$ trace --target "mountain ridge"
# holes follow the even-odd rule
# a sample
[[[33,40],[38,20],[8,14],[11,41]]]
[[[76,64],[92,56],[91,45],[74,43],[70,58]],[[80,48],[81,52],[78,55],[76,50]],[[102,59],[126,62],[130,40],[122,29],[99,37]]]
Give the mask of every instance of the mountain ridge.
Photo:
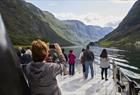
[[[57,19],[53,14],[47,11],[43,11],[38,8],[34,5],[23,0],[13,0],[15,1],[7,0],[1,0],[0,3],[0,11],[3,16],[4,21],[6,26],[6,28],[12,41],[14,45],[27,45],[31,43],[33,39],[38,39],[38,38],[49,42],[52,43],[56,42],[61,44],[64,45],[84,44],[89,42],[90,41],[95,41],[95,39],[97,40],[105,35],[107,35],[103,33],[98,35],[103,35],[99,37],[97,37],[98,31],[92,27],[90,24],[89,26],[84,24],[83,22],[76,20],[70,20],[65,21]],[[112,31],[112,28],[109,29],[111,30],[106,30],[107,32],[108,33]],[[106,31],[101,28],[100,26],[99,30],[104,31]]]
[[[110,46],[122,47],[135,46],[136,43],[140,41],[140,9],[139,11],[140,7],[140,0],[136,1],[135,3],[130,10],[127,15],[122,21],[116,29],[114,29],[114,31],[105,36],[102,40],[100,40],[101,43],[108,42],[110,43]]]
[[[85,43],[92,41],[93,42],[97,41],[101,38],[105,36],[105,35],[109,33],[114,29],[111,27],[104,27],[89,25],[87,25],[80,21],[76,20],[64,20],[64,22],[67,26],[68,24],[70,28],[74,30],[73,33],[76,33],[80,40],[81,37],[85,39],[85,42],[82,43],[84,43],[87,42]]]
[[[45,16],[41,10],[33,5],[22,0],[13,0],[15,1],[7,0],[1,0],[0,3],[0,11],[3,17],[6,27],[7,30],[12,41],[14,45],[24,45],[29,44],[35,39],[40,39],[48,41],[52,43],[57,42],[61,43],[63,45],[72,45],[72,43],[62,38],[55,33],[52,28],[50,28],[49,24],[43,21],[43,20],[40,18]],[[37,8],[37,12],[40,12],[39,16],[35,11]],[[33,8],[35,8],[33,12],[31,9]]]

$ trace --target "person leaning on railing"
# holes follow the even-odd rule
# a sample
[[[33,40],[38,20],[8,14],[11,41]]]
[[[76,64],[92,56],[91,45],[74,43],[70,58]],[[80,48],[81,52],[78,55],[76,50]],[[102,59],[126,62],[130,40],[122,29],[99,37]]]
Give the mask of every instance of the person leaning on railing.
[[[26,66],[26,73],[28,81],[31,91],[32,95],[61,95],[61,92],[58,86],[56,78],[57,75],[62,73],[62,69],[60,64],[48,62],[44,61],[47,60],[49,53],[49,49],[48,45],[44,42],[40,40],[36,40],[32,42],[32,55],[33,61],[29,64]],[[65,62],[65,59],[63,55],[60,47],[59,44],[55,43],[57,44],[53,44],[55,45],[55,49],[58,55],[59,55],[59,59],[62,64],[66,63]]]

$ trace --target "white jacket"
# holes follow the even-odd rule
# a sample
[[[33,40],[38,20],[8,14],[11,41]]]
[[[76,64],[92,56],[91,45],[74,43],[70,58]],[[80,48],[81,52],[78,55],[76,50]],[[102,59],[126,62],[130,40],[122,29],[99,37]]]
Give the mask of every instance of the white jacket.
[[[109,63],[109,59],[107,58],[101,58],[100,56],[100,67],[103,68],[107,68],[111,65]]]
[[[79,56],[79,60],[81,60],[82,55],[83,57],[83,52],[81,52]]]

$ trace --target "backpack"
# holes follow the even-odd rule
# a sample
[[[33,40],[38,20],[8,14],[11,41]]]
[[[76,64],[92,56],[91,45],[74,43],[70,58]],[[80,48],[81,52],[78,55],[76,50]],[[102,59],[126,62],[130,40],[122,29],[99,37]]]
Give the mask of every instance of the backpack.
[[[84,64],[84,56],[81,56],[80,63],[83,64]]]
[[[92,52],[88,50],[87,49],[84,53],[84,57],[85,61],[93,61],[94,60],[94,56],[93,52]]]

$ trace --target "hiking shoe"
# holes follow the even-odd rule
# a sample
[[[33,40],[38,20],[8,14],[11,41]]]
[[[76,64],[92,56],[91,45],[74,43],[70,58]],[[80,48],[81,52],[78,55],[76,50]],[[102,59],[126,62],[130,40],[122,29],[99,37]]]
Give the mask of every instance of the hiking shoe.
[[[106,82],[108,79],[105,79]]]
[[[87,79],[87,76],[83,77],[86,79]]]
[[[67,74],[64,74],[65,77]]]

